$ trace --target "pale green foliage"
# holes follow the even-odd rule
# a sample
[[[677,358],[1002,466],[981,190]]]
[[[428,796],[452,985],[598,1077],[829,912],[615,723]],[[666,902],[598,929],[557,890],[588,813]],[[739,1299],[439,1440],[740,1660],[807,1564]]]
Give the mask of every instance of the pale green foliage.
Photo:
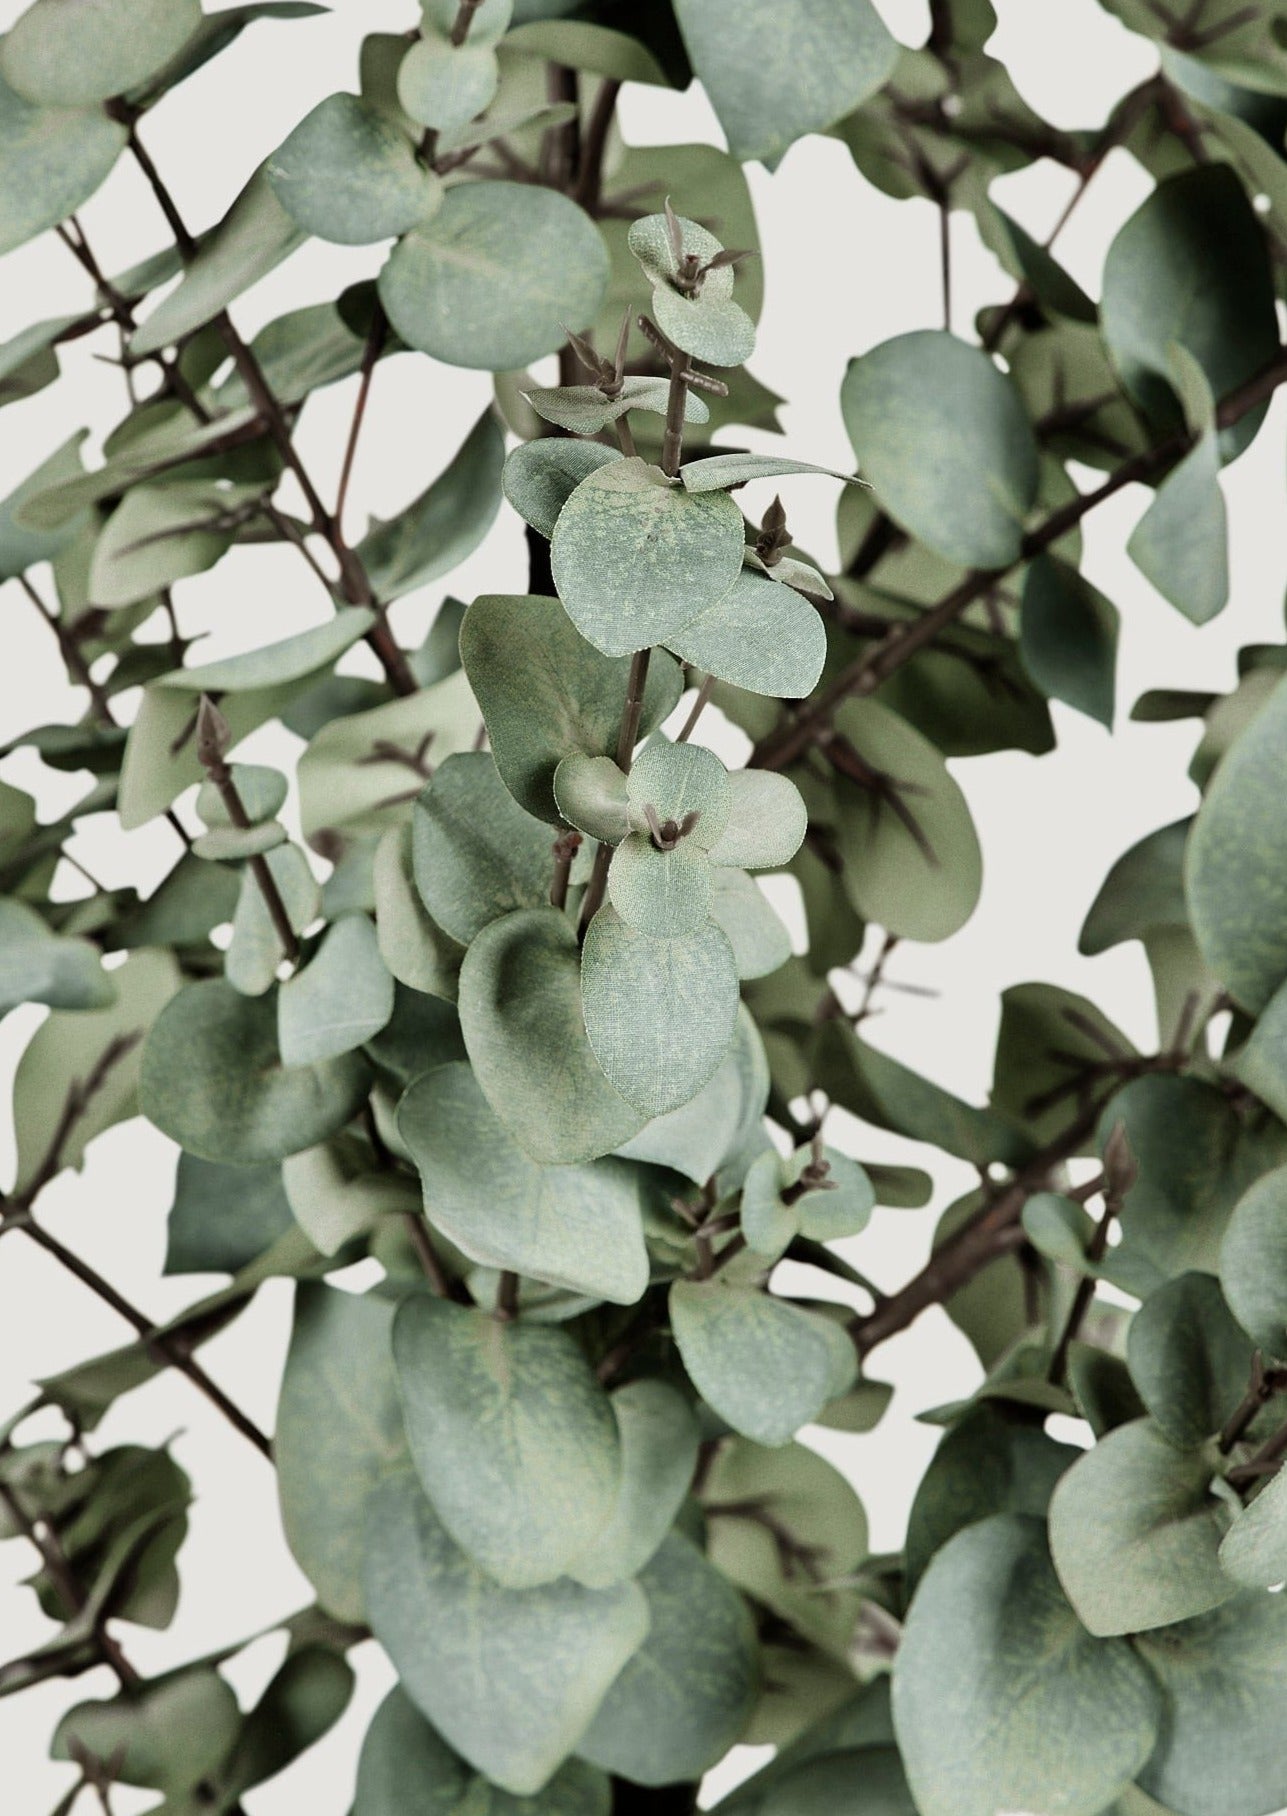
[[[718,1807],[735,1816],[1264,1816],[1287,1805],[1287,1472],[1287,651],[1272,640],[1243,649],[1231,690],[1117,697],[1118,638],[1148,634],[1128,584],[1108,597],[1083,572],[1083,518],[1115,498],[1117,550],[1195,627],[1235,600],[1222,471],[1274,417],[1287,211],[1287,54],[1279,5],[1103,3],[1160,61],[1099,125],[1045,122],[991,53],[1005,41],[990,0],[935,0],[924,45],[898,45],[869,0],[429,0],[364,39],[360,5],[332,13],[354,55],[318,78],[306,116],[246,120],[219,53],[308,58],[308,0],[200,10],[194,0],[34,0],[0,44],[0,252],[59,228],[65,303],[0,346],[0,409],[30,468],[0,503],[0,579],[13,612],[39,610],[71,687],[52,724],[26,725],[20,672],[0,763],[0,1009],[14,1054],[15,1167],[0,1224],[124,1320],[118,1340],[0,1406],[0,1528],[40,1615],[30,1653],[0,1660],[0,1695],[51,1684],[56,1816],[145,1793],[162,1816],[236,1816],[338,1721],[373,1643],[399,1677],[362,1740],[352,1816],[691,1816],[740,1742],[777,1752]],[[985,1104],[940,1083],[971,1035],[952,940],[990,888],[1021,923],[1023,868],[989,866],[971,818],[981,758],[1049,752],[1070,708],[1096,719],[1194,720],[1188,817],[1137,840],[1106,877],[1061,875],[1084,953],[1152,974],[1157,1038],[1067,982],[1015,982],[1002,994]],[[132,1630],[176,1619],[193,1485],[167,1449],[124,1442],[136,1392],[170,1369],[275,1470],[284,1536],[310,1590],[213,1654],[144,1675]],[[946,254],[977,233],[999,279],[972,322],[956,287],[907,301],[907,331],[872,345],[872,298],[901,282],[845,185],[864,181],[939,220]],[[1100,168],[1134,161],[1135,213],[1112,223],[1102,280],[1011,203],[1037,162],[1058,164],[1076,206]],[[835,371],[858,473],[784,437],[756,335],[767,294],[781,347]],[[163,1253],[140,1170],[162,1136],[179,1145],[164,1272],[223,1276],[159,1327],[120,1295],[116,1235]],[[293,1283],[292,1329],[271,1437],[232,1398],[237,1318],[274,1281]],[[210,198],[191,222],[169,186],[151,109],[205,67],[223,136],[190,144]],[[729,144],[629,145],[635,83],[678,94],[696,76]],[[861,1493],[912,1418],[941,1433],[900,1533],[869,1526]],[[952,1324],[953,1365],[894,1394],[880,1352],[922,1315]],[[788,161],[792,238],[763,249],[743,159],[777,165],[806,133],[830,138]],[[52,450],[22,405],[99,356],[126,369],[56,406],[79,429]],[[795,542],[797,488],[837,496],[838,561]],[[913,1216],[924,1267],[899,1284],[884,1252],[892,1218]],[[1033,863],[1062,844],[1016,793],[1012,849]],[[816,289],[823,231],[850,261],[840,316]],[[282,1662],[254,1701],[237,1654],[262,1637]],[[268,280],[295,253],[303,305],[271,317]],[[279,612],[278,567],[305,556],[311,604]],[[120,207],[137,207],[142,263],[112,264]],[[472,597],[470,562],[485,548],[508,592]],[[377,436],[398,482],[369,499]],[[1124,573],[1095,521],[1095,577]],[[96,1263],[75,1252],[88,1204]]]

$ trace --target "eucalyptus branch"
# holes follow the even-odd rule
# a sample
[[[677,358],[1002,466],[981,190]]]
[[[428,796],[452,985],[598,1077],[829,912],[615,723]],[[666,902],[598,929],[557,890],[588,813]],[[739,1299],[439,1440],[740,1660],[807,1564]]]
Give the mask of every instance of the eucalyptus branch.
[[[197,756],[220,797],[231,824],[239,830],[249,830],[252,824],[226,759],[230,738],[227,722],[209,697],[203,693],[198,707],[196,728]],[[293,965],[298,963],[300,955],[298,939],[275,877],[264,855],[255,852],[248,858],[248,865],[262,896],[287,961]]]
[[[1023,537],[1018,555],[1000,569],[974,570],[919,619],[892,627],[886,639],[840,672],[800,713],[785,721],[756,748],[751,762],[761,768],[780,769],[789,766],[812,744],[826,745],[832,736],[831,718],[847,698],[867,696],[937,638],[1004,576],[1015,571],[1062,539],[1099,505],[1131,483],[1159,480],[1193,447],[1193,436],[1186,428],[1125,461],[1097,487],[1059,507]],[[1215,415],[1218,428],[1228,428],[1267,400],[1287,378],[1287,350],[1281,349],[1258,373],[1221,399]]]
[[[366,637],[395,692],[409,696],[419,689],[404,652],[394,641],[382,604],[377,598],[360,559],[344,540],[338,521],[327,509],[293,441],[283,410],[249,344],[242,338],[225,309],[216,316],[215,325],[229,351],[251,399],[278,450],[302,490],[316,530],[330,546],[340,571],[340,586],[349,602],[373,610],[377,618]],[[185,259],[189,259],[198,248],[157,168],[131,124],[128,146],[147,180]]]

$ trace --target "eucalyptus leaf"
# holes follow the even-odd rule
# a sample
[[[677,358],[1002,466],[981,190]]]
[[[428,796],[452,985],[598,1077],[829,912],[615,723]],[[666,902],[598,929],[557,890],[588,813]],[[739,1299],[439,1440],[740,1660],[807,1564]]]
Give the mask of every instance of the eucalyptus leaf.
[[[348,1053],[321,1063],[289,1068],[282,1063],[277,1043],[275,1005],[270,998],[245,996],[218,979],[188,985],[155,1020],[145,1044],[139,1090],[144,1114],[185,1149],[206,1159],[245,1165],[273,1161],[317,1144],[346,1124],[366,1098],[369,1070],[359,1055]]]
[[[12,26],[0,55],[4,77],[25,99],[47,107],[86,107],[136,87],[174,57],[201,23],[200,0],[99,0],[90,7],[67,8],[54,0],[36,0]]]
[[[667,636],[668,645],[681,660],[706,673],[755,693],[794,699],[809,696],[821,675],[826,655],[826,634],[816,610],[789,587],[743,566],[730,591],[718,603]]]
[[[724,492],[693,496],[671,483],[660,470],[637,458],[604,464],[582,480],[563,507],[553,530],[552,567],[560,598],[581,635],[606,655],[619,656],[664,641],[729,594],[742,570],[743,522],[736,504]]]
[[[577,632],[556,598],[486,595],[471,604],[460,632],[461,659],[485,720],[496,765],[508,789],[528,813],[556,824],[563,819],[554,795],[554,773],[563,759],[575,753],[593,756],[615,751],[628,682],[629,661],[603,656]],[[675,666],[657,651],[650,664],[640,723],[642,736],[654,730],[679,701],[681,682]]]
[[[1225,1524],[1219,1503],[1211,1494],[1212,1461],[1202,1450],[1177,1450],[1151,1421],[1141,1420],[1112,1430],[1067,1472],[1055,1490],[1050,1509],[1050,1545],[1059,1577],[1082,1623],[1094,1634],[1115,1635],[1162,1627],[1217,1607],[1235,1587],[1222,1573],[1217,1555]]]
[[[608,1399],[575,1342],[562,1329],[521,1321],[507,1326],[488,1315],[417,1295],[402,1304],[394,1326],[393,1349],[411,1454],[423,1487],[451,1538],[487,1575],[511,1589],[534,1588],[567,1574],[610,1519],[620,1490],[622,1463],[617,1429]]]
[[[639,1575],[661,1546],[691,1486],[698,1459],[699,1429],[695,1418],[680,1393],[660,1379],[642,1378],[620,1388],[610,1397],[620,1441],[621,1472],[615,1507],[587,1549],[578,1554],[567,1573],[588,1587],[601,1587]]]
[[[459,1006],[464,1038],[476,1076],[493,1110],[528,1155],[545,1166],[584,1162],[612,1152],[639,1131],[643,1118],[607,1081],[591,1049],[582,1014],[580,991],[580,956],[573,924],[554,908],[519,910],[495,920],[472,941],[461,970]]]
[[[547,902],[553,863],[550,830],[522,810],[507,791],[489,752],[451,755],[437,770],[430,785],[417,800],[413,825],[413,860],[417,887],[432,918],[451,936],[467,946],[488,924],[518,909],[536,907]]]
[[[457,1751],[496,1784],[517,1796],[531,1796],[543,1788],[580,1740],[605,1692],[646,1636],[649,1618],[646,1597],[633,1582],[593,1591],[565,1579],[525,1591],[504,1588],[490,1580],[454,1545],[409,1473],[387,1479],[370,1498],[363,1583],[371,1625],[397,1667],[404,1691]]]
[[[426,1214],[465,1254],[481,1265],[513,1270],[573,1291],[622,1304],[634,1303],[647,1287],[648,1269],[640,1219],[640,1183],[629,1164],[608,1159],[581,1166],[542,1166],[528,1157],[493,1112],[467,1065],[439,1065],[414,1082],[399,1107],[399,1129],[424,1182]]]
[[[792,0],[785,10],[760,0],[678,0],[676,12],[694,68],[710,95],[734,156],[775,163],[797,137],[829,128],[872,96],[893,71],[898,49],[873,6],[840,0]],[[779,32],[791,46],[790,59],[766,58],[763,47]]]
[[[685,938],[659,939],[632,930],[608,907],[596,914],[585,940],[582,959],[582,1004],[589,1041],[606,1076],[628,1103],[647,1115],[657,1116],[686,1104],[713,1076],[733,1036],[738,1003],[736,964],[727,939],[712,922]]]
[[[412,146],[393,124],[363,101],[349,94],[335,94],[318,103],[269,159],[265,173],[277,199],[300,228],[326,240],[346,244],[362,244],[405,233],[430,216],[442,202],[442,183],[416,159]]]
[[[503,182],[451,188],[435,216],[399,242],[379,278],[380,297],[394,327],[405,343],[452,365],[510,371],[557,349],[570,329],[585,329],[596,314],[608,279],[608,255],[589,216],[566,198],[548,189]]]
[[[937,1556],[922,1580],[905,1626],[894,1673],[894,1715],[900,1749],[917,1808],[925,1816],[992,1816],[998,1808],[1041,1809],[1064,1816],[1095,1816],[1135,1778],[1153,1751],[1161,1718],[1161,1693],[1148,1670],[1124,1641],[1094,1639],[1084,1631],[1060,1590],[1039,1521],[1001,1513],[958,1533]],[[1013,1695],[1014,1670],[1023,1671],[1024,1695]]]
[[[849,1339],[831,1322],[754,1288],[731,1284],[721,1277],[709,1281],[677,1281],[670,1291],[672,1328],[684,1365],[706,1402],[734,1429],[760,1445],[784,1445],[830,1401],[846,1390],[856,1365]]]
[[[515,1798],[475,1773],[440,1737],[399,1688],[393,1688],[378,1709],[364,1739],[358,1770],[354,1816],[397,1816],[411,1795],[423,1816],[456,1816],[465,1808],[474,1816],[608,1816],[611,1793],[607,1780],[592,1767],[570,1759],[533,1798]]]
[[[274,1447],[284,1529],[291,1550],[326,1610],[344,1620],[361,1623],[367,1616],[361,1582],[361,1564],[366,1501],[375,1485],[406,1462],[406,1443],[390,1345],[394,1306],[375,1295],[353,1295],[320,1284],[299,1287],[294,1325],[282,1383]]]
[[[90,198],[111,171],[128,138],[126,127],[95,109],[39,106],[28,101],[0,76],[0,162],[5,174],[0,189],[0,254],[11,251],[62,221]]]
[[[277,1002],[279,1046],[285,1066],[302,1066],[330,1060],[361,1046],[385,1026],[393,1011],[394,995],[393,980],[381,957],[373,924],[364,914],[346,915],[331,926],[312,961],[282,986]]]
[[[943,332],[920,330],[891,339],[851,363],[840,394],[845,421],[855,452],[883,507],[911,535],[951,562],[985,569],[1006,567],[1018,557],[1026,517],[1037,495],[1037,446],[1017,391],[984,354]]]
[[[648,1637],[608,1690],[578,1748],[582,1757],[637,1784],[664,1785],[697,1778],[737,1740],[747,1719],[757,1686],[758,1663],[752,1618],[738,1594],[681,1532],[670,1533],[637,1581],[647,1598],[649,1619]]]
[[[385,523],[374,521],[357,550],[376,593],[385,601],[392,601],[451,571],[470,555],[490,529],[499,508],[504,439],[493,412],[485,410],[443,474],[397,516]]]

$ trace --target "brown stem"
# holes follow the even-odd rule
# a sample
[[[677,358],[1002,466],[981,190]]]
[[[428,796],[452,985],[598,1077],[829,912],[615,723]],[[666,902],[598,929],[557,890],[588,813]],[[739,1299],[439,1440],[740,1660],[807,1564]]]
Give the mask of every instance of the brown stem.
[[[437,1295],[448,1300],[453,1297],[452,1284],[433,1245],[423,1220],[418,1213],[408,1212],[405,1219],[406,1227],[423,1271]]]
[[[992,1261],[1020,1246],[1025,1237],[1020,1220],[1029,1196],[1045,1188],[1052,1170],[1079,1148],[1098,1121],[1098,1110],[1084,1114],[995,1194],[979,1213],[938,1247],[920,1272],[900,1290],[888,1296],[869,1313],[853,1320],[848,1327],[862,1358],[874,1349],[910,1326],[923,1311],[950,1298]]]
[[[300,953],[298,939],[276,880],[263,854],[255,853],[248,861],[287,961],[293,965],[298,964]],[[252,822],[241,798],[230,768],[223,756],[208,742],[198,735],[198,755],[220,797],[232,825],[241,830],[250,830]],[[207,696],[202,696],[202,710],[210,706]]]
[[[633,655],[629,673],[626,698],[618,739],[616,758],[618,768],[628,774],[631,767],[642,711],[652,649],[643,649]],[[604,899],[612,849],[607,843],[599,843],[591,876],[582,905],[579,921],[579,933],[582,940]]]
[[[1253,1356],[1250,1384],[1244,1397],[1232,1414],[1221,1431],[1218,1442],[1221,1453],[1228,1454],[1243,1436],[1261,1409],[1278,1393],[1287,1388],[1287,1369],[1279,1367],[1266,1368],[1262,1354],[1258,1349]]]
[[[91,675],[89,666],[79,645],[57,612],[46,604],[24,572],[23,573],[17,576],[20,586],[50,628],[56,640],[66,668],[83,687],[88,691],[95,714],[104,725],[115,726],[118,722],[115,717],[105,690]]]
[[[419,689],[406,657],[393,637],[381,602],[377,599],[362,562],[344,540],[338,522],[330,515],[294,444],[285,414],[252,349],[243,339],[225,309],[216,316],[213,323],[227,347],[247,392],[282,458],[301,488],[317,531],[329,544],[339,567],[341,591],[351,604],[367,607],[376,613],[376,621],[365,636],[395,692],[408,697]],[[131,125],[129,147],[146,178],[185,259],[190,259],[198,247],[157,169]]]
[[[1066,1376],[1070,1347],[1079,1334],[1095,1295],[1097,1281],[1094,1272],[1088,1272],[1079,1280],[1069,1312],[1052,1354],[1046,1378],[1055,1385],[1062,1384]],[[1107,1249],[1109,1234],[1114,1220],[1121,1210],[1115,1194],[1106,1195],[1104,1209],[1087,1250],[1087,1262],[1093,1268],[1101,1262]]]
[[[716,678],[712,675],[707,675],[701,686],[689,715],[677,736],[676,742],[683,743],[689,741],[713,693]]]
[[[581,152],[580,169],[574,199],[591,214],[596,213],[601,202],[603,158],[621,87],[621,81],[611,78],[604,81],[599,88],[587,127]]]
[[[194,1358],[175,1345],[93,1268],[48,1232],[26,1217],[18,1227],[129,1323],[156,1356],[185,1375],[223,1415],[267,1460],[272,1461],[272,1447],[269,1439],[259,1428],[217,1385]]]
[[[78,1614],[86,1607],[87,1595],[72,1569],[54,1528],[46,1522],[39,1524],[28,1516],[15,1493],[5,1484],[0,1484],[0,1499],[14,1523],[39,1553],[55,1591],[68,1618]],[[137,1687],[143,1680],[118,1643],[101,1624],[94,1635],[104,1662],[113,1670],[122,1689],[128,1690]]]
[[[504,1323],[513,1322],[518,1316],[518,1306],[519,1276],[515,1271],[505,1270],[500,1273],[497,1288],[494,1315],[497,1321]]]
[[[1262,1478],[1276,1472],[1287,1452],[1287,1424],[1284,1424],[1244,1463],[1230,1470],[1227,1479],[1231,1485],[1240,1490],[1249,1487]]]
[[[1097,487],[1059,507],[1023,537],[1016,559],[995,570],[974,570],[919,619],[892,627],[886,639],[839,673],[804,710],[761,742],[751,760],[758,767],[780,769],[794,762],[811,744],[828,741],[833,712],[850,697],[868,695],[923,649],[1002,579],[1059,541],[1091,511],[1131,483],[1157,480],[1191,449],[1194,439],[1186,428],[1125,461]],[[1274,359],[1220,402],[1216,414],[1217,427],[1227,428],[1268,399],[1287,378],[1287,349],[1280,349]]]
[[[333,519],[341,528],[359,439],[365,416],[375,369],[386,341],[388,325],[383,309],[377,301],[364,349],[357,398],[343,459]]]
[[[474,17],[483,4],[483,0],[460,0],[458,11],[450,33],[450,41],[453,47],[459,48],[465,43],[472,25]]]
[[[671,355],[670,384],[661,459],[662,470],[670,479],[678,476],[681,460],[686,408],[688,359],[686,354],[676,349]]]
[[[566,907],[570,875],[575,856],[583,841],[580,833],[570,830],[560,834],[553,842],[554,869],[549,895],[550,905],[561,911]]]

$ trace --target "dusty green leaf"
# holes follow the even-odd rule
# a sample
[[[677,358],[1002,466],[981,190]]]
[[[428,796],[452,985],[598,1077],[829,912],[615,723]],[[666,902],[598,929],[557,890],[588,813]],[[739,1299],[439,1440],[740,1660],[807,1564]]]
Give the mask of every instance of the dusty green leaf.
[[[650,1561],[665,1538],[691,1487],[698,1460],[699,1430],[691,1410],[675,1389],[659,1379],[641,1378],[621,1387],[610,1397],[620,1442],[621,1473],[615,1506],[587,1549],[576,1556],[567,1573],[588,1587],[604,1587],[637,1575]]]
[[[282,1383],[274,1448],[283,1523],[289,1546],[325,1609],[340,1619],[362,1623],[366,1618],[361,1569],[365,1507],[372,1488],[406,1461],[406,1443],[390,1345],[394,1305],[372,1294],[356,1295],[318,1284],[298,1288],[294,1326]]]
[[[985,569],[1005,567],[1018,557],[1025,520],[1037,494],[1037,448],[1024,407],[1013,385],[984,353],[943,332],[922,330],[891,339],[851,363],[840,394],[846,426],[863,472],[870,478],[881,506],[912,536],[951,562]]]
[[[531,1588],[568,1574],[612,1516],[621,1486],[621,1449],[608,1397],[573,1339],[560,1329],[523,1320],[506,1325],[488,1314],[417,1295],[402,1303],[394,1325],[393,1349],[411,1454],[422,1485],[451,1538],[485,1574],[511,1589]]]
[[[789,699],[802,699],[812,692],[820,677],[826,657],[826,633],[816,609],[788,586],[743,566],[730,590],[719,602],[667,636],[668,645],[681,660],[717,678],[754,693]]]
[[[730,945],[713,922],[685,939],[658,939],[633,931],[607,906],[595,916],[584,943],[582,962],[582,1004],[589,1041],[607,1077],[626,1100],[643,1113],[657,1117],[688,1102],[715,1073],[733,1037],[738,1004],[736,965]]]
[[[127,141],[127,129],[98,110],[38,106],[24,99],[6,80],[0,79],[0,254],[7,253],[61,222],[90,198],[110,172]]]
[[[785,1444],[830,1401],[846,1391],[857,1365],[850,1339],[832,1322],[764,1292],[719,1278],[705,1282],[679,1280],[670,1291],[671,1325],[684,1365],[703,1398],[728,1425],[753,1441],[770,1447]]]
[[[509,1269],[572,1291],[623,1304],[635,1303],[647,1286],[648,1268],[641,1226],[640,1182],[635,1169],[623,1161],[604,1160],[582,1166],[542,1166],[529,1158],[492,1111],[469,1066],[454,1064],[437,1067],[412,1083],[399,1107],[399,1129],[424,1182],[426,1215],[466,1256],[484,1266]]]
[[[563,505],[586,477],[603,467],[623,460],[619,451],[596,442],[544,437],[520,444],[507,456],[502,481],[506,499],[524,520],[548,539],[552,536]]]
[[[442,201],[442,182],[417,159],[412,145],[396,126],[361,99],[341,92],[319,102],[269,159],[264,169],[277,199],[300,228],[323,239],[344,244],[362,244],[405,233],[432,214]]]
[[[742,572],[744,522],[736,504],[726,493],[691,495],[639,458],[604,464],[580,482],[558,516],[552,540],[552,567],[560,598],[581,635],[607,655],[623,655],[665,640],[725,598]]]
[[[735,157],[761,160],[774,165],[793,141],[807,133],[823,131],[860,106],[881,87],[894,68],[898,47],[873,6],[862,0],[793,0],[785,7],[760,0],[677,0],[676,13],[693,66],[708,92]],[[766,45],[782,43],[786,55],[765,55]]]
[[[1093,1633],[1105,1635],[1132,1633],[1167,1625],[1216,1607],[1233,1593],[1233,1585],[1221,1572],[1217,1553],[1226,1522],[1220,1502],[1211,1494],[1212,1459],[1201,1450],[1177,1450],[1150,1420],[1141,1420],[1110,1431],[1061,1478],[1050,1507],[1050,1543],[1059,1577],[1083,1624]]]
[[[58,0],[35,0],[10,29],[0,59],[5,79],[26,99],[46,107],[85,107],[136,88],[176,55],[201,23],[200,0],[95,0],[95,4],[69,7]]]
[[[445,471],[397,516],[386,522],[374,521],[357,549],[376,594],[387,603],[423,586],[458,566],[479,545],[493,524],[500,502],[505,439],[493,411],[487,409],[479,419]]]
[[[1152,1676],[1124,1641],[1094,1639],[1084,1631],[1060,1590],[1039,1521],[1003,1513],[960,1532],[939,1552],[921,1582],[904,1629],[894,1672],[894,1719],[907,1777],[922,1816],[993,1816],[998,1809],[1041,1809],[1064,1816],[1100,1816],[1106,1803],[1128,1787],[1153,1750],[1161,1717],[1161,1697]]]
[[[87,940],[58,937],[34,909],[17,900],[0,899],[0,1017],[21,1002],[43,1003],[52,1008],[68,1010],[105,1009],[115,1000],[115,988],[110,974],[103,970],[99,951]]]
[[[351,1053],[314,1065],[285,1068],[277,1047],[275,1006],[271,998],[244,996],[220,980],[189,984],[153,1022],[145,1045],[139,1089],[141,1107],[150,1120],[190,1152],[211,1160],[245,1165],[277,1160],[326,1140],[356,1114],[367,1094],[370,1072],[360,1056]]]
[[[346,915],[329,929],[313,959],[282,986],[277,1003],[279,1046],[285,1066],[301,1066],[329,1060],[363,1045],[384,1027],[393,1012],[393,979],[381,957],[374,926],[365,914]]]
[[[417,888],[430,915],[450,935],[466,946],[491,922],[520,909],[547,904],[553,868],[552,839],[549,828],[525,812],[506,789],[490,752],[454,754],[437,768],[432,781],[417,800],[413,824],[413,862]]]
[[[1182,1446],[1197,1446],[1220,1432],[1247,1389],[1254,1346],[1227,1307],[1218,1283],[1208,1274],[1185,1273],[1163,1285],[1146,1300],[1130,1323],[1127,1353],[1132,1378],[1150,1414],[1172,1443]]]
[[[380,295],[393,326],[407,344],[450,364],[493,370],[513,370],[558,349],[569,331],[587,327],[597,312],[608,278],[608,254],[592,221],[575,203],[549,189],[503,181],[451,188],[435,216],[399,242],[380,276]]]
[[[515,1591],[494,1583],[453,1544],[409,1472],[385,1481],[370,1498],[363,1579],[371,1624],[400,1674],[403,1689],[451,1745],[493,1782],[517,1796],[539,1792],[579,1742],[608,1687],[645,1638],[649,1611],[642,1591],[633,1582],[593,1591],[565,1579],[535,1588]]]
[[[680,1532],[669,1535],[638,1578],[649,1608],[648,1638],[609,1688],[578,1748],[588,1760],[637,1784],[664,1785],[695,1779],[720,1759],[739,1736],[749,1716],[758,1684],[758,1654],[751,1615],[739,1595]]]
[[[1020,644],[1024,666],[1033,680],[1049,697],[1059,699],[1111,727],[1114,707],[1116,655],[1119,616],[1116,607],[1071,566],[1044,555],[1030,564],[1025,578],[1020,623]]]
[[[628,682],[629,660],[603,656],[577,632],[558,600],[544,597],[485,595],[470,605],[460,632],[460,650],[465,669],[485,720],[496,765],[507,787],[526,812],[556,824],[563,818],[554,797],[554,772],[565,757],[578,753],[593,757],[615,751]],[[655,729],[679,701],[681,682],[674,664],[657,651],[650,664],[640,729],[643,736]]]
[[[527,1154],[545,1166],[582,1162],[613,1152],[638,1131],[644,1118],[610,1085],[595,1058],[585,1030],[580,997],[580,955],[573,923],[553,907],[519,910],[495,920],[473,939],[461,970],[459,1004],[464,1037],[476,1077],[492,1108]]]

